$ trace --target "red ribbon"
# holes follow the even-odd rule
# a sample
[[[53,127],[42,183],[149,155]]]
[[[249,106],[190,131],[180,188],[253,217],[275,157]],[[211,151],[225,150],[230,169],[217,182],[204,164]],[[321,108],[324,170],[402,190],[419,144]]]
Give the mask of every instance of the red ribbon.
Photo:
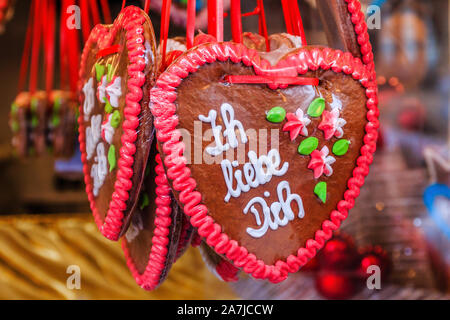
[[[229,75],[225,77],[225,82],[236,84],[265,84],[288,85],[311,85],[316,86],[320,83],[318,78],[294,77],[272,76],[245,75]]]
[[[118,53],[120,49],[119,45],[118,44],[101,50],[97,53],[97,58],[99,58],[116,53]]]

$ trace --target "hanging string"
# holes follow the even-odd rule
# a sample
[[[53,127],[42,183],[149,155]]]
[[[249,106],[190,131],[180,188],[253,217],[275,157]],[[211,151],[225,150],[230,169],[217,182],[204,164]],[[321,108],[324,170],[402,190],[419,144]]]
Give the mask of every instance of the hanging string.
[[[302,46],[306,46],[307,44],[302,19],[297,0],[291,0],[291,8],[292,18],[291,20],[293,24],[293,29],[294,33],[296,36],[300,36],[302,41]]]
[[[170,21],[170,16],[171,0],[164,0],[163,3],[161,14],[162,14],[161,18],[162,18],[161,22],[160,39],[160,47],[162,51],[161,54],[163,63],[165,62],[168,33]]]
[[[111,24],[112,22],[112,20],[109,6],[108,1],[109,0],[100,0],[100,2],[103,18],[105,23],[107,24]]]
[[[86,42],[89,36],[92,27],[89,14],[89,5],[88,0],[80,0],[81,18],[81,23],[82,31],[84,42]]]
[[[34,19],[34,13],[36,4],[36,0],[33,0],[31,3],[29,14],[28,22],[25,41],[24,46],[21,62],[20,71],[19,76],[18,91],[19,92],[24,90],[27,77],[28,66],[29,64],[31,47],[33,30],[32,28]]]
[[[187,49],[191,48],[193,45],[195,34],[195,29],[196,9],[196,0],[188,0],[187,5],[187,15],[186,36],[186,43]]]
[[[61,7],[60,20],[60,29],[59,33],[60,35],[59,39],[60,43],[59,49],[60,67],[60,88],[63,90],[67,90],[69,87],[69,78],[67,72],[68,68],[68,58],[66,53],[67,39],[65,30],[66,26],[65,7],[66,9],[67,1],[63,0]]]
[[[297,0],[281,0],[286,27],[288,33],[293,35],[300,36],[303,46],[307,45],[306,37],[305,34],[302,19]]]
[[[216,38],[218,42],[223,42],[223,19],[224,15],[223,10],[223,0],[208,0],[208,4],[207,8],[208,12],[208,33]]]
[[[149,14],[150,8],[150,0],[146,0],[145,3],[144,7],[144,11],[148,14]]]
[[[231,0],[230,13],[231,24],[232,30],[232,38],[234,42],[238,43],[242,43],[242,29],[241,8],[241,1],[239,0]]]
[[[100,14],[97,2],[97,0],[90,0],[90,7],[92,15],[92,19],[93,23],[94,26],[101,23]]]
[[[54,72],[55,46],[55,29],[56,9],[56,5],[55,0],[47,0],[46,17],[45,46],[45,67],[46,83],[45,87],[48,95],[49,96],[53,88]]]
[[[242,17],[247,17],[255,15],[259,16],[258,20],[259,34],[265,38],[266,50],[269,51],[270,49],[270,45],[268,39],[267,27],[264,8],[262,0],[257,0],[257,6],[253,11],[242,14],[241,11],[241,5],[240,0],[231,0],[231,7],[230,12],[232,32],[232,37],[234,42],[241,43],[242,41]]]
[[[286,26],[287,33],[292,34],[293,34],[293,28],[291,18],[291,13],[289,9],[289,1],[291,0],[281,0],[284,17],[285,22]]]
[[[30,78],[29,89],[32,94],[36,91],[38,82],[38,73],[39,53],[41,41],[42,27],[42,17],[44,5],[43,0],[36,0],[35,10],[33,24],[33,36],[31,54],[30,74]]]
[[[61,25],[62,28],[60,32],[65,34],[61,36],[65,39],[64,42],[65,46],[62,50],[62,55],[67,55],[67,65],[63,65],[60,67],[65,69],[61,72],[68,72],[69,84],[70,89],[73,94],[76,94],[77,90],[78,82],[79,65],[80,51],[80,42],[78,31],[77,29],[68,29],[67,25],[63,21],[67,21],[69,15],[63,8],[67,8],[68,6],[75,5],[76,0],[63,0],[63,7],[61,13],[63,18]],[[85,9],[85,14],[88,13],[86,6]],[[88,33],[91,31],[88,29]]]

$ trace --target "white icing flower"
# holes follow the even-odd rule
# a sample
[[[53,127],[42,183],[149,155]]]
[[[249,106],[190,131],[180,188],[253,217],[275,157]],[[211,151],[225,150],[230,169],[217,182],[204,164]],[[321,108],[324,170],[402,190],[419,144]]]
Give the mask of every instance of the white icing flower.
[[[100,115],[95,115],[91,117],[91,126],[87,127],[86,130],[86,146],[87,160],[91,159],[94,153],[96,146],[100,139],[101,131],[101,124],[102,116]]]
[[[106,102],[106,87],[108,83],[107,81],[107,77],[105,74],[103,77],[102,75],[101,81],[98,85],[97,92],[97,97],[101,104]]]
[[[107,143],[112,144],[112,142],[115,131],[111,124],[112,114],[108,114],[106,120],[102,123],[101,128],[101,136]]]
[[[114,76],[111,82],[111,83],[106,86],[106,91],[111,105],[116,108],[119,107],[119,99],[122,94],[121,87],[121,77]]]
[[[336,160],[333,156],[329,156],[329,150],[327,146],[324,146],[321,150],[322,160],[323,158],[324,164],[324,173],[326,176],[330,176],[333,174],[333,170],[331,166]]]
[[[307,126],[311,123],[311,120],[306,116],[301,108],[298,108],[295,114],[299,121],[303,123],[303,129],[302,127],[301,133],[303,136],[307,136],[308,134]]]
[[[84,120],[87,121],[89,120],[89,117],[94,107],[95,99],[95,93],[93,85],[94,79],[91,77],[84,85],[82,90],[84,94],[85,98],[83,104],[83,108]]]
[[[95,162],[91,168],[91,177],[93,181],[93,192],[94,196],[98,196],[98,192],[101,187],[106,179],[107,172],[107,160],[105,152],[105,148],[103,143],[99,143],[97,146],[97,155],[95,158],[96,164]]]

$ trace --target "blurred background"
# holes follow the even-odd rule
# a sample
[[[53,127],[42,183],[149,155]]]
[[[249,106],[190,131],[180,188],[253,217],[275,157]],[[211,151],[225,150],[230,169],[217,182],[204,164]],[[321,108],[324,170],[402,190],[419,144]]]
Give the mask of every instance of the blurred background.
[[[89,208],[80,172],[79,153],[69,161],[57,161],[50,155],[22,159],[15,157],[11,144],[12,134],[8,125],[10,107],[16,96],[20,64],[26,32],[30,0],[0,1],[12,4],[0,14],[3,31],[0,37],[0,92],[3,97],[0,107],[1,118],[0,134],[0,298],[87,298],[182,298],[309,299],[340,298],[447,298],[450,291],[450,213],[448,190],[450,185],[449,132],[449,97],[450,81],[449,58],[449,0],[410,0],[362,1],[364,13],[369,5],[379,5],[381,27],[369,31],[374,49],[378,84],[381,127],[379,144],[368,179],[355,206],[332,247],[325,249],[344,259],[358,261],[344,266],[328,265],[327,258],[319,256],[310,266],[279,285],[273,285],[243,276],[237,283],[223,284],[206,270],[197,251],[192,249],[179,261],[161,288],[152,293],[145,292],[137,286],[128,271],[119,246],[102,239],[89,215]],[[388,265],[383,290],[369,290],[362,288],[360,279],[351,275],[371,253],[381,263]],[[312,45],[327,43],[314,0],[299,0],[299,4],[308,41]],[[82,290],[72,291],[65,287],[66,275],[64,265],[83,264],[90,274]],[[286,31],[279,0],[264,0],[269,34]],[[183,19],[175,16],[170,26],[169,37],[184,35]],[[157,36],[161,19],[157,1],[152,1],[150,16]],[[243,30],[257,31],[257,17],[243,18]],[[120,10],[122,1],[109,1],[113,18]],[[242,12],[254,10],[256,1],[242,1]],[[231,39],[229,19],[225,19],[225,39]],[[128,1],[127,4],[143,5],[138,1]],[[176,4],[183,11],[183,2]]]

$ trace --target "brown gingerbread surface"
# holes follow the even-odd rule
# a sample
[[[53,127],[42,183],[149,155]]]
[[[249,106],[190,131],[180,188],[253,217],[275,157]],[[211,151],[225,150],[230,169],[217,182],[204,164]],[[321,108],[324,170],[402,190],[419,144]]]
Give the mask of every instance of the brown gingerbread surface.
[[[189,152],[185,152],[191,173],[197,183],[196,189],[202,194],[202,201],[209,210],[209,214],[222,227],[222,231],[238,242],[267,264],[273,264],[277,261],[297,252],[298,248],[304,246],[306,240],[314,237],[314,233],[320,228],[323,221],[329,218],[331,211],[336,209],[338,201],[342,199],[362,145],[366,120],[365,91],[361,84],[348,75],[321,70],[308,72],[305,77],[318,77],[320,82],[319,86],[291,86],[285,89],[271,90],[266,85],[244,84],[228,84],[223,81],[225,75],[254,75],[253,69],[240,63],[236,64],[229,62],[215,62],[203,66],[183,80],[177,89],[176,105],[179,122],[178,128],[190,135],[190,141],[183,138]],[[248,143],[242,144],[237,128],[235,130],[239,144],[244,146],[243,155],[233,172],[243,169],[244,164],[249,162],[248,151],[254,151],[258,157],[265,155],[272,149],[278,149],[281,160],[279,168],[285,163],[289,164],[287,172],[281,176],[274,176],[266,183],[225,201],[228,190],[225,181],[220,162],[225,157],[231,161],[238,157],[239,149],[232,149],[230,154],[222,154],[218,160],[205,152],[206,148],[215,146],[210,123],[198,121],[200,115],[207,117],[211,109],[217,112],[216,125],[221,125],[223,130],[225,125],[221,116],[221,106],[225,103],[231,105],[234,111],[234,119],[240,121],[248,136]],[[348,151],[344,156],[334,155],[331,150],[337,138],[325,140],[323,130],[317,129],[322,117],[312,118],[308,128],[308,137],[317,137],[319,150],[326,145],[329,150],[329,155],[337,160],[332,166],[333,174],[315,179],[312,170],[307,168],[312,157],[298,154],[297,147],[306,138],[300,135],[292,142],[289,137],[289,133],[281,131],[284,123],[272,123],[265,119],[267,112],[277,106],[283,107],[288,113],[295,113],[299,107],[306,114],[310,103],[319,96],[325,99],[325,110],[330,111],[332,107],[340,109],[340,117],[346,120],[343,137],[351,142]],[[303,218],[298,218],[299,206],[295,201],[291,203],[295,218],[284,226],[279,226],[275,231],[270,228],[260,237],[256,238],[247,232],[248,228],[258,229],[257,219],[250,209],[246,215],[243,210],[251,200],[257,197],[263,198],[268,206],[280,200],[277,194],[277,186],[283,181],[288,181],[291,194],[298,194],[301,198],[305,214]],[[327,191],[326,202],[322,203],[313,190],[319,181],[327,182]],[[261,207],[256,207],[261,224],[264,218]],[[233,178],[233,189],[237,181]],[[221,132],[221,139],[225,143],[224,138]],[[197,155],[200,151],[200,163]]]

